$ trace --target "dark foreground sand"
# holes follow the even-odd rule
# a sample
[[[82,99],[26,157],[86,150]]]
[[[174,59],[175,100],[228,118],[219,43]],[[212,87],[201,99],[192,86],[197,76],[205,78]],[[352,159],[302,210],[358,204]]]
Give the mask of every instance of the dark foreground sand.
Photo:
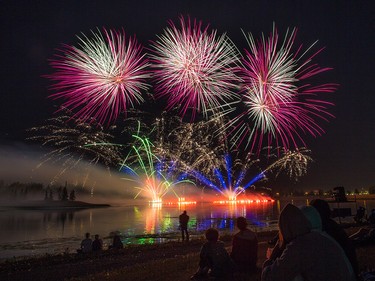
[[[194,273],[197,267],[199,251],[204,239],[197,239],[187,243],[177,242],[172,242],[164,244],[136,246],[128,246],[121,250],[108,250],[101,253],[84,256],[73,254],[66,254],[50,256],[45,256],[38,258],[12,260],[0,263],[0,280],[4,281],[9,280],[57,280],[99,280],[138,280],[136,281],[145,280],[161,281],[176,280],[189,280],[190,276]],[[357,248],[358,259],[362,270],[367,270],[375,267],[375,245],[368,245],[364,247]],[[264,260],[267,247],[267,241],[275,236],[275,232],[258,233],[259,241],[259,259],[258,264],[260,268]],[[240,280],[260,280],[260,272],[255,274],[245,276]],[[230,252],[231,237],[222,237]],[[352,227],[347,230],[349,234],[355,232],[358,228]]]

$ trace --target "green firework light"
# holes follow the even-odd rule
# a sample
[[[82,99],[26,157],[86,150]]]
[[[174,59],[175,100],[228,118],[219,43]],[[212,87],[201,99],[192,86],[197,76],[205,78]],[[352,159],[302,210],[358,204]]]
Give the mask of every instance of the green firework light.
[[[132,145],[131,150],[123,162],[119,170],[127,175],[122,179],[136,183],[134,187],[138,191],[134,198],[136,198],[141,194],[150,199],[150,202],[155,203],[162,203],[162,198],[167,194],[171,192],[179,199],[179,195],[175,192],[174,187],[179,184],[186,183],[194,184],[192,181],[185,179],[186,174],[180,174],[176,171],[174,162],[167,163],[155,155],[152,151],[153,145],[149,139],[145,137],[141,137],[138,135],[131,135],[135,140],[135,144]]]

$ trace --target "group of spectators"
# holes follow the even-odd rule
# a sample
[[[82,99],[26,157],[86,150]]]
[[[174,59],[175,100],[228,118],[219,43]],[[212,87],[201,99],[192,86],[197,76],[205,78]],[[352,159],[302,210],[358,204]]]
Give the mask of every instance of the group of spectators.
[[[103,250],[103,242],[97,233],[94,237],[94,240],[91,239],[91,237],[90,233],[86,233],[85,236],[85,240],[84,238],[81,242],[80,249],[77,250],[78,253],[82,253],[87,254],[85,253],[97,252]],[[113,241],[111,245],[107,248],[110,249],[121,249],[123,248],[123,244],[119,235],[115,234],[113,237]]]
[[[278,223],[279,229],[277,237],[267,253],[267,257],[261,268],[257,269],[258,243],[257,234],[247,228],[247,220],[243,217],[237,218],[236,224],[239,230],[233,237],[231,253],[228,253],[223,244],[219,239],[219,233],[215,228],[206,229],[205,235],[207,242],[201,247],[198,271],[190,279],[195,280],[240,280],[237,278],[244,272],[255,272],[261,269],[261,281],[326,281],[330,280],[341,281],[358,281],[359,271],[356,254],[353,242],[342,227],[331,218],[331,211],[327,201],[320,199],[313,199],[308,206],[298,207],[292,204],[287,204],[281,211]]]
[[[256,272],[257,268],[256,264],[258,255],[258,240],[255,232],[247,228],[247,220],[243,217],[238,217],[236,222],[239,232],[234,235],[232,243],[232,252],[229,254],[225,248],[224,243],[219,240],[219,233],[215,228],[210,228],[205,231],[205,235],[207,242],[201,247],[200,256],[199,267],[196,273],[190,278],[193,280],[198,280],[208,278],[222,280],[231,280],[230,278],[237,272]]]
[[[359,270],[354,242],[362,235],[374,232],[375,218],[375,209],[374,211],[374,225],[370,224],[370,230],[363,228],[357,233],[349,237],[346,232],[336,221],[331,218],[331,210],[327,201],[320,199],[313,199],[308,206],[298,207],[292,204],[287,204],[280,213],[278,224],[279,230],[277,236],[268,242],[269,246],[262,268],[257,268],[258,254],[258,239],[256,233],[249,229],[246,218],[241,216],[236,219],[236,225],[239,230],[233,237],[231,251],[227,251],[223,242],[219,240],[219,233],[217,229],[210,228],[205,231],[206,242],[201,247],[198,271],[190,279],[195,280],[221,280],[225,281],[238,280],[243,274],[261,272],[261,281],[353,281],[358,280]],[[97,233],[93,241],[90,237],[90,233],[86,233],[85,238],[81,243],[81,247],[77,252],[84,253],[95,252],[103,249],[103,242]],[[185,210],[179,218],[182,241],[189,241],[188,225],[189,217]],[[114,235],[112,244],[108,249],[122,249],[123,245],[119,235]]]

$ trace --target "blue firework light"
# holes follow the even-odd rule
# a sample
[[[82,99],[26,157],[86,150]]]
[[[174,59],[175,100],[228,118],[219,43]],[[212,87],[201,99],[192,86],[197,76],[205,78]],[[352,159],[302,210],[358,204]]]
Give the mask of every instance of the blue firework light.
[[[257,182],[265,178],[265,174],[261,172],[254,176],[249,181],[245,181],[248,171],[250,166],[256,162],[256,160],[252,161],[249,163],[242,166],[238,174],[234,176],[235,167],[233,165],[231,156],[227,153],[224,157],[225,167],[223,172],[220,168],[213,168],[213,180],[209,179],[208,177],[197,171],[193,171],[192,174],[198,181],[207,186],[218,192],[225,197],[229,199],[229,201],[235,201],[237,197],[241,194],[245,192],[245,190]]]

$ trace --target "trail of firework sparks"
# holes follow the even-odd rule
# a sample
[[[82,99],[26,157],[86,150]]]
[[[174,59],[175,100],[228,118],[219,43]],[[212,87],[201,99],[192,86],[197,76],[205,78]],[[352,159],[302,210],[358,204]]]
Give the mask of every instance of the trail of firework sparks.
[[[303,135],[309,134],[315,137],[325,132],[318,123],[318,119],[327,121],[327,117],[334,117],[327,110],[333,103],[317,99],[317,93],[329,93],[335,91],[337,84],[322,84],[315,86],[303,81],[330,69],[328,68],[320,68],[317,64],[313,64],[312,59],[323,49],[319,50],[306,59],[307,54],[316,42],[301,54],[302,45],[293,53],[296,28],[291,33],[287,32],[284,39],[280,40],[275,26],[267,41],[264,36],[257,43],[251,34],[246,35],[251,50],[245,50],[246,55],[243,61],[243,65],[240,69],[240,75],[244,82],[242,92],[242,100],[245,109],[225,125],[233,143],[239,146],[242,142],[253,151],[260,151],[266,141],[268,145],[280,146],[287,148],[293,147],[297,148],[301,142],[305,147]],[[234,112],[234,108],[229,108],[225,113]]]
[[[58,55],[51,62],[51,66],[56,70],[55,74],[46,76],[56,82],[52,88],[57,92],[50,96],[54,98],[62,98],[66,100],[63,105],[73,110],[77,110],[74,117],[79,117],[80,119],[87,120],[93,117],[102,125],[106,122],[110,123],[117,119],[118,115],[136,104],[143,102],[141,91],[145,90],[149,87],[144,81],[150,76],[145,70],[148,64],[143,55],[141,45],[137,43],[135,38],[126,39],[124,32],[104,29],[104,36],[98,29],[98,33],[92,32],[93,38],[89,39],[86,35],[77,38],[80,40],[79,47],[63,45],[62,55]]]
[[[181,29],[175,26],[171,20],[169,24],[171,26],[166,28],[163,35],[158,36],[158,40],[152,44],[152,51],[151,58],[153,62],[152,66],[155,68],[156,92],[156,97],[168,97],[168,102],[167,111],[179,105],[181,115],[184,117],[190,107],[192,111],[192,119],[194,119],[197,112],[202,112],[206,117],[210,111],[221,107],[221,104],[237,98],[236,90],[239,79],[235,74],[233,68],[238,62],[239,53],[235,46],[225,34],[218,36],[216,30],[209,32],[207,27],[203,28],[202,23],[195,20],[192,23],[189,17],[186,22],[182,16],[180,19]]]
[[[263,173],[270,171],[276,172],[276,177],[281,173],[285,173],[292,179],[297,180],[301,177],[307,174],[307,170],[308,166],[313,160],[310,155],[312,151],[308,149],[303,147],[293,150],[281,149],[282,153],[281,157],[265,169]]]
[[[212,170],[214,175],[214,180],[210,180],[208,177],[197,171],[192,171],[191,173],[197,180],[218,192],[222,195],[227,198],[231,201],[235,201],[238,195],[245,192],[246,189],[251,186],[258,181],[264,178],[264,174],[260,173],[247,182],[244,182],[248,169],[255,163],[259,160],[254,160],[245,164],[240,163],[237,158],[236,162],[234,166],[240,165],[242,166],[239,173],[235,178],[233,174],[235,169],[233,168],[231,156],[227,153],[224,157],[225,166],[226,174],[226,178],[220,170],[220,168],[215,168]]]
[[[179,174],[176,171],[175,163],[171,162],[168,163],[157,157],[152,151],[153,144],[147,139],[136,135],[133,135],[134,139],[140,143],[140,145],[133,145],[132,150],[124,160],[121,166],[120,171],[128,175],[123,179],[138,183],[138,185],[134,187],[139,190],[135,197],[136,198],[142,193],[143,195],[148,197],[154,203],[161,203],[163,198],[167,193],[172,192],[178,197],[179,197],[174,190],[175,186],[182,183],[187,183],[194,184],[191,181],[186,179],[187,174],[183,173]]]
[[[198,170],[203,173],[208,173],[214,167],[220,166],[223,161],[222,156],[227,150],[227,146],[224,133],[220,134],[216,132],[223,126],[223,122],[222,118],[213,118],[208,121],[201,121],[194,123],[183,123],[180,119],[163,114],[160,118],[157,119],[154,127],[157,134],[155,140],[155,153],[160,156],[175,161],[180,170],[187,171]]]
[[[67,169],[72,169],[78,165],[83,159],[94,165],[99,163],[108,167],[117,166],[121,159],[121,153],[119,147],[110,143],[114,137],[109,133],[104,131],[102,127],[93,120],[84,121],[80,119],[73,118],[71,111],[64,109],[60,109],[64,114],[60,116],[51,118],[47,120],[46,125],[31,128],[27,131],[34,135],[28,138],[30,140],[41,142],[43,146],[53,149],[43,157],[45,158],[39,166],[49,161],[56,162],[63,162],[61,171],[59,175],[63,174]]]
[[[222,172],[219,168],[214,168],[213,170],[214,180],[210,179],[202,173],[197,171],[192,171],[191,174],[202,183],[218,192],[230,201],[236,201],[237,196],[244,192],[251,186],[261,180],[266,179],[266,175],[270,172],[276,172],[276,178],[280,173],[285,172],[291,178],[298,179],[307,173],[307,166],[313,159],[308,155],[311,151],[305,148],[300,148],[295,151],[283,150],[284,152],[282,156],[247,182],[244,181],[250,167],[260,162],[260,159],[248,160],[244,164],[238,159],[235,160],[235,165],[232,165],[232,160],[229,154],[224,155],[225,164],[224,166],[226,172]],[[235,176],[234,174],[237,166],[241,166],[240,172]]]

